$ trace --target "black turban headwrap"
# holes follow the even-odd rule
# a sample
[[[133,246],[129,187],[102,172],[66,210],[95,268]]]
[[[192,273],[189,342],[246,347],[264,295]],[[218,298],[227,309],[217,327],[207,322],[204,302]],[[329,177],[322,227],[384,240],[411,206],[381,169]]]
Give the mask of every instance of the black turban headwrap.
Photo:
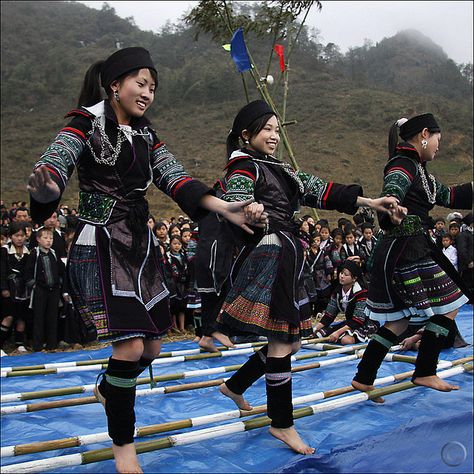
[[[242,131],[248,128],[254,121],[263,116],[269,114],[276,115],[272,109],[265,101],[261,100],[256,100],[249,103],[242,108],[238,113],[234,120],[231,132],[232,133],[238,136],[241,136]]]
[[[106,90],[114,80],[125,74],[138,69],[150,69],[157,73],[156,69],[149,52],[145,48],[139,47],[129,47],[117,51],[107,58],[101,66],[100,75],[101,73],[101,85]]]
[[[431,133],[440,132],[440,128],[431,112],[413,117],[400,126],[399,136],[404,140],[407,140],[413,137],[420,132],[426,127]]]
[[[356,262],[351,260],[346,260],[343,264],[341,268],[341,270],[346,269],[350,272],[353,277],[354,278],[359,279],[362,275],[362,269],[360,265]]]

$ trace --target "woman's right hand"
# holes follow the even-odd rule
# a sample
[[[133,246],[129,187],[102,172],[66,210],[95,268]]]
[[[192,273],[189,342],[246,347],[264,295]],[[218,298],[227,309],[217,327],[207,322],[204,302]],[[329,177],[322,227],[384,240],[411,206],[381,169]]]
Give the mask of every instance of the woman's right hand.
[[[29,177],[27,189],[31,195],[37,202],[44,203],[48,203],[59,199],[61,194],[59,186],[52,180],[48,169],[44,164],[35,169]]]
[[[10,296],[10,294],[9,290],[3,290],[1,291],[2,297],[7,298],[11,297]]]

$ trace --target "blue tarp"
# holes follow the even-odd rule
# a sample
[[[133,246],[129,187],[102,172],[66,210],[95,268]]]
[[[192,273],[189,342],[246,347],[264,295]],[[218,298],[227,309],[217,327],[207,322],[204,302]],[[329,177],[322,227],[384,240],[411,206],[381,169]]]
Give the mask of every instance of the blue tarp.
[[[385,404],[366,402],[298,419],[295,424],[303,439],[318,450],[314,455],[306,456],[295,454],[268,434],[266,427],[187,445],[141,454],[139,458],[145,473],[220,472],[232,473],[251,472],[305,472],[309,473],[430,472],[473,472],[473,381],[472,374],[464,373],[448,379],[461,386],[461,390],[444,393],[420,387],[387,396]],[[3,416],[1,422],[1,445],[5,446],[88,434],[106,431],[106,419],[101,404],[88,405]],[[137,398],[137,427],[232,410],[235,406],[214,388]],[[295,373],[293,377],[293,397],[349,385],[358,362],[354,360],[337,365]],[[28,377],[2,378],[2,394],[95,383],[96,372],[78,372],[74,373]],[[107,358],[112,350],[108,347],[101,350],[45,354],[41,353],[1,358],[2,366],[29,365],[78,360]],[[243,363],[249,356],[241,355],[157,366],[154,375]],[[462,335],[471,344],[467,347],[442,351],[441,359],[452,360],[473,355],[472,306],[465,305],[457,319]],[[2,459],[3,465],[109,447],[111,442]],[[109,461],[61,469],[51,472],[114,472],[114,461]],[[245,394],[252,405],[265,404],[265,379],[260,379]],[[384,362],[379,372],[379,377],[414,369],[411,364],[396,362]],[[160,385],[171,385],[225,377],[231,374],[219,374],[167,382]],[[164,344],[163,351],[197,348],[191,341]],[[159,438],[187,430],[138,439],[138,441]],[[14,404],[38,402],[34,400]],[[295,365],[311,362],[306,360]],[[148,387],[140,384],[139,389]]]

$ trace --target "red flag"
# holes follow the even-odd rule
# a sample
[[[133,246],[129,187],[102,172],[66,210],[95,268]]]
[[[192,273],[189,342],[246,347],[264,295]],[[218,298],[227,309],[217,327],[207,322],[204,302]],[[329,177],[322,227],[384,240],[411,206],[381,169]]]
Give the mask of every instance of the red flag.
[[[284,72],[285,70],[284,55],[284,46],[279,44],[275,44],[274,49],[275,53],[279,56],[280,60],[280,68],[281,72]]]

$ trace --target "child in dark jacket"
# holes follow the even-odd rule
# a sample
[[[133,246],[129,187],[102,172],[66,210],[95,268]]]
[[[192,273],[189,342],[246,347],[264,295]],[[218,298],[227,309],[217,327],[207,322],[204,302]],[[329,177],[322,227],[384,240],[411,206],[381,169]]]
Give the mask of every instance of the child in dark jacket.
[[[36,234],[38,245],[32,251],[25,270],[26,285],[32,289],[30,306],[33,310],[33,351],[41,351],[46,341],[46,350],[54,350],[57,346],[58,314],[59,303],[65,274],[65,266],[61,259],[57,257],[55,251],[51,248],[53,243],[53,232],[50,228],[44,227],[38,230]],[[63,293],[64,300],[69,303],[70,299],[68,293]]]
[[[26,235],[23,223],[17,222],[13,222],[10,227],[9,234],[11,240],[6,246],[1,248],[0,269],[0,283],[2,295],[2,318],[0,334],[0,347],[3,348],[3,345],[8,338],[13,325],[15,325],[15,343],[16,347],[19,352],[26,352],[25,343],[25,329],[26,317],[28,310],[28,303],[29,293],[25,286],[25,268],[30,253],[25,244]]]
[[[338,342],[342,344],[351,344],[368,341],[371,335],[375,333],[379,327],[378,323],[368,319],[364,312],[367,298],[367,291],[362,281],[362,271],[360,265],[351,260],[346,260],[342,266],[339,276],[340,285],[333,294],[321,320],[314,328],[316,337],[329,337],[331,342]],[[335,325],[331,325],[339,313],[345,314],[345,320]]]

